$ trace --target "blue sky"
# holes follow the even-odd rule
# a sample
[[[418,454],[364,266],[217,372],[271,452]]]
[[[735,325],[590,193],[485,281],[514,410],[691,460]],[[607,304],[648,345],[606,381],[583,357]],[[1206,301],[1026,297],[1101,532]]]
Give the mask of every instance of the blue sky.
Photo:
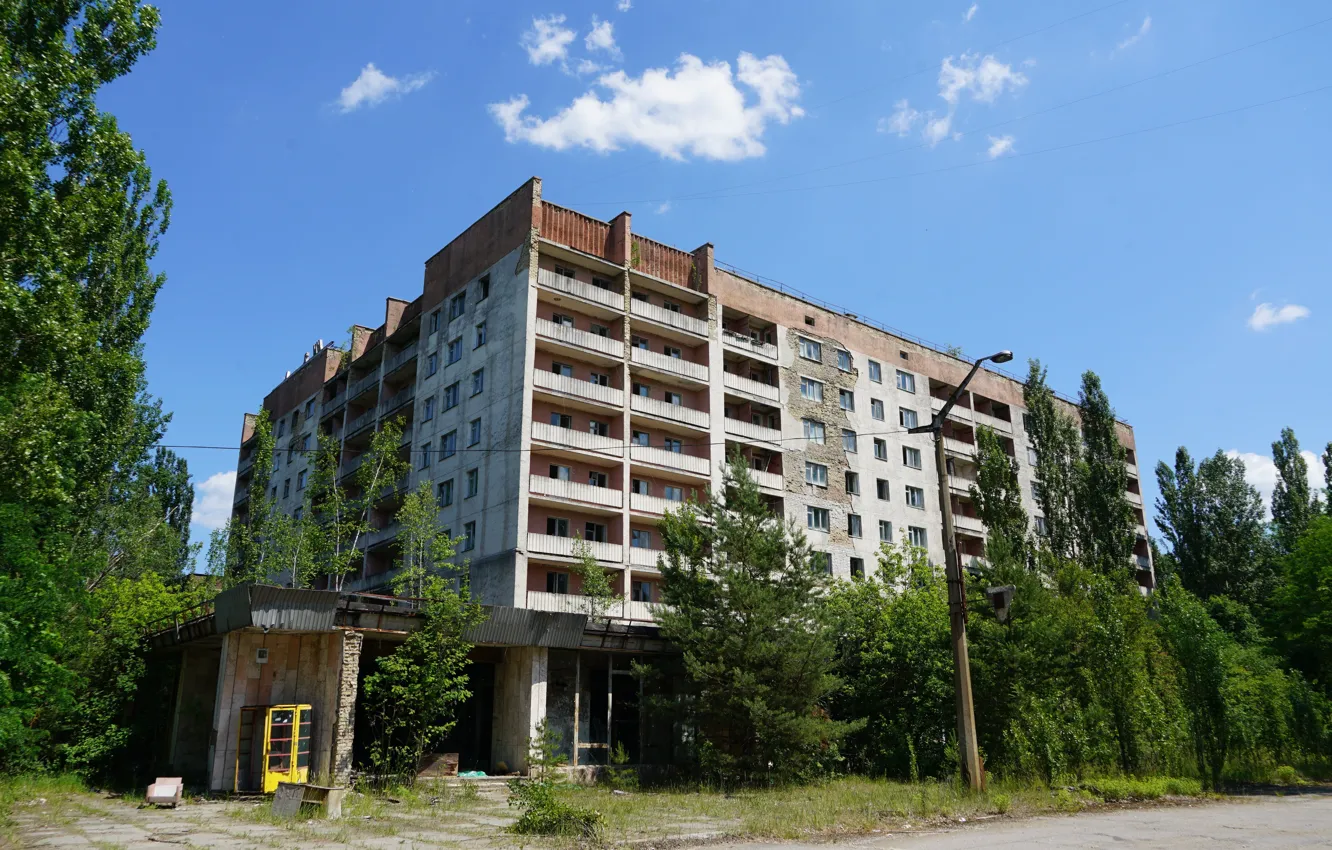
[[[1042,359],[1057,387],[1072,393],[1084,368],[1098,371],[1120,415],[1134,424],[1144,472],[1184,443],[1198,456],[1220,448],[1249,454],[1251,478],[1270,488],[1269,444],[1287,424],[1316,452],[1332,438],[1332,396],[1327,391],[1332,242],[1329,238],[1332,28],[1326,3],[1146,1],[833,3],[656,2],[428,3],[234,2],[221,7],[166,0],[158,48],[102,97],[172,188],[176,208],[157,263],[168,275],[146,343],[150,388],[174,414],[167,443],[235,446],[241,419],[318,338],[341,339],[352,322],[379,324],[385,297],[419,295],[423,261],[530,175],[543,176],[545,197],[606,219],[627,208],[639,233],[688,249],[711,240],[720,258],[939,343]],[[198,536],[229,510],[234,451],[184,450],[200,488]]]

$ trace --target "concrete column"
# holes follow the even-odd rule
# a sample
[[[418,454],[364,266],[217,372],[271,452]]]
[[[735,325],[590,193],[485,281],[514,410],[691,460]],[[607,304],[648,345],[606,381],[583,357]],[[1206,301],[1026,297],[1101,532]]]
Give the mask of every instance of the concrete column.
[[[355,721],[355,708],[358,691],[359,662],[363,644],[363,634],[353,631],[342,631],[341,636],[341,653],[329,766],[332,784],[336,786],[346,785],[350,782]]]
[[[546,704],[548,673],[548,651],[546,647],[530,646],[506,647],[504,659],[497,670],[495,685],[495,703],[493,723],[492,758],[496,769],[501,762],[511,771],[525,772],[529,768],[528,757],[530,743],[546,713]]]

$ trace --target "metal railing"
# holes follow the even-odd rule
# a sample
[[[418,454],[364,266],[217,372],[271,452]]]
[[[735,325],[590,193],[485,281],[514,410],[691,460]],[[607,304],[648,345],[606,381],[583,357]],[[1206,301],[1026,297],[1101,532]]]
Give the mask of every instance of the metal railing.
[[[364,377],[351,384],[345,398],[355,398],[372,388],[377,387],[379,380],[378,372]]]
[[[568,501],[589,503],[619,509],[623,504],[623,494],[621,490],[533,474],[529,478],[529,492]]]
[[[417,344],[413,343],[387,360],[384,365],[384,374],[387,375],[409,362],[415,360],[417,355]]]
[[[744,438],[769,444],[778,449],[784,448],[780,430],[732,418],[724,418],[724,428],[726,433]]]
[[[585,450],[616,457],[623,457],[623,445],[621,440],[562,427],[539,421],[533,421],[531,435],[533,440],[572,448]]]
[[[633,445],[630,448],[630,456],[632,461],[667,467],[678,470],[704,476],[710,475],[711,463],[709,458],[693,456],[656,447]]]
[[[415,386],[411,385],[401,390],[397,393],[381,401],[379,406],[380,414],[385,415],[401,407],[412,400],[415,396]]]
[[[617,388],[604,386],[589,381],[566,376],[543,370],[539,370],[533,373],[533,384],[539,388],[619,407],[623,407],[623,390]]]
[[[624,311],[624,297],[622,292],[602,289],[587,283],[563,276],[546,269],[538,269],[538,285],[590,301],[620,312]]]
[[[709,368],[705,365],[636,347],[630,347],[631,362],[643,366],[706,383],[709,379]]]
[[[659,558],[665,558],[665,550],[650,548],[629,546],[629,563],[634,566],[658,569]]]
[[[708,333],[708,322],[697,318],[637,299],[631,299],[631,305],[630,310],[633,315],[663,324],[679,330],[706,337]]]
[[[631,410],[677,421],[700,428],[709,428],[709,414],[683,405],[670,404],[661,400],[635,394],[630,396]]]
[[[601,336],[590,332],[570,327],[542,318],[536,318],[536,329],[538,336],[544,337],[619,359],[623,357],[623,341]]]
[[[568,557],[575,557],[575,545],[585,546],[595,560],[622,564],[622,544],[591,541],[586,541],[576,537],[562,537],[529,531],[527,535],[527,549],[534,553]]]
[[[761,470],[750,470],[750,475],[759,487],[774,490],[784,490],[784,485],[783,477],[779,474]]]
[[[775,403],[779,401],[780,391],[778,387],[728,372],[723,372],[723,384],[727,388],[752,395],[767,401]]]
[[[722,330],[722,339],[725,344],[751,355],[774,361],[778,360],[778,350],[774,344],[755,340],[750,337],[727,330]]]
[[[668,510],[678,510],[687,504],[683,501],[670,500],[660,497],[652,496],[635,493],[630,493],[630,506],[632,510],[647,513],[662,515]]]

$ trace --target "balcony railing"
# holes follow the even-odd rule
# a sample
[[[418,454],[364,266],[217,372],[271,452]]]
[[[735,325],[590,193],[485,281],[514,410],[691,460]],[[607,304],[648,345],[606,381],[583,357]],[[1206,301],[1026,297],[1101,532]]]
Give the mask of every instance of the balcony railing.
[[[629,546],[629,563],[634,566],[658,569],[659,558],[665,558],[665,550],[650,548]]]
[[[709,414],[683,405],[670,404],[661,400],[634,394],[630,396],[631,410],[677,421],[685,424],[705,429],[709,427]]]
[[[978,411],[972,411],[976,425],[984,425],[997,432],[1011,435],[1013,432],[1013,427],[1012,423],[989,414]]]
[[[783,446],[780,430],[732,418],[724,418],[724,425],[726,433],[746,439],[762,442],[780,450]]]
[[[254,458],[252,454],[250,456],[240,459],[237,466],[237,476],[243,476],[252,469],[254,462]]]
[[[705,365],[655,352],[637,347],[631,347],[631,362],[661,371],[706,383],[709,378],[709,368]]]
[[[532,440],[571,448],[584,450],[615,457],[623,457],[622,441],[611,437],[605,437],[574,429],[557,426],[544,422],[534,421],[532,425]]]
[[[761,470],[750,470],[750,475],[758,485],[761,488],[780,491],[784,489],[784,483],[783,478],[780,474]]]
[[[618,489],[599,487],[588,484],[532,474],[529,477],[529,489],[531,493],[569,501],[598,505],[613,508],[621,508],[623,504],[623,492]]]
[[[342,463],[339,477],[344,478],[353,474],[362,464],[366,454],[362,454],[347,460]]]
[[[623,407],[623,390],[616,388],[598,385],[587,380],[577,379],[543,370],[539,370],[534,373],[534,383],[536,387],[566,395],[619,407]]]
[[[703,476],[710,475],[711,467],[710,458],[697,457],[656,447],[632,445],[630,449],[630,456],[632,461],[666,467],[681,471]]]
[[[976,534],[984,534],[984,526],[982,521],[978,518],[971,517],[958,513],[954,513],[953,516],[955,529]]]
[[[597,613],[590,598],[582,595],[553,593],[542,591],[529,591],[527,593],[527,608],[535,610],[558,613],[591,614]],[[625,603],[620,599],[606,601],[599,610],[601,616],[616,618],[623,618]]]
[[[723,372],[723,383],[726,388],[751,395],[776,404],[779,398],[779,387],[768,384],[728,372]]]
[[[542,318],[536,318],[536,332],[540,336],[618,359],[623,358],[623,344],[621,340],[605,337],[586,331],[570,327]]]
[[[527,537],[527,546],[530,553],[570,557],[575,557],[574,546],[579,544],[585,545],[595,560],[622,564],[622,544],[591,541],[584,541],[576,537],[562,537],[533,532],[528,532]]]
[[[384,374],[388,375],[409,362],[414,361],[417,355],[417,344],[413,343],[387,360],[384,366]]]
[[[370,389],[377,387],[380,379],[378,373],[373,373],[362,378],[351,384],[345,398],[355,398],[359,396]]]
[[[666,607],[663,603],[656,603],[632,601],[625,601],[623,618],[628,620],[655,621],[657,617],[657,612]]]
[[[973,422],[973,412],[970,408],[958,403],[950,410],[949,418],[969,423]],[[946,400],[931,397],[930,401],[932,414],[940,412],[946,403]]]
[[[386,415],[396,410],[411,401],[415,395],[415,386],[411,385],[401,390],[397,393],[381,401],[379,408],[381,415]]]
[[[620,312],[624,311],[624,297],[622,292],[602,289],[587,283],[563,276],[546,269],[538,269],[538,285],[562,292]]]
[[[1126,497],[1129,502],[1134,505],[1140,506],[1144,503],[1141,494],[1130,491],[1126,491]]]
[[[397,537],[399,530],[399,523],[394,521],[382,528],[371,530],[360,539],[361,548],[368,548],[385,543]]]
[[[975,444],[966,442],[950,437],[943,437],[946,451],[947,450],[966,457],[975,457],[976,453],[976,448]]]
[[[328,419],[343,410],[349,397],[345,392],[328,401],[325,402],[321,405],[320,420]]]
[[[636,299],[631,299],[631,313],[636,316],[650,320],[683,331],[706,337],[708,332],[708,321],[698,319],[679,312],[672,311],[658,305]]]
[[[371,425],[375,422],[376,410],[371,408],[349,421],[346,426],[344,432],[344,437],[349,438],[366,427]]]
[[[669,500],[661,497],[649,496],[636,493],[630,493],[630,506],[632,510],[660,515],[669,510],[680,510],[686,503],[682,501]]]
[[[770,360],[775,362],[778,358],[778,352],[776,346],[770,343],[753,340],[752,338],[726,330],[722,330],[722,337],[724,344],[745,354]]]
[[[975,478],[969,478],[962,476],[950,474],[948,478],[950,488],[962,495],[969,495],[971,487],[977,486],[978,482]]]

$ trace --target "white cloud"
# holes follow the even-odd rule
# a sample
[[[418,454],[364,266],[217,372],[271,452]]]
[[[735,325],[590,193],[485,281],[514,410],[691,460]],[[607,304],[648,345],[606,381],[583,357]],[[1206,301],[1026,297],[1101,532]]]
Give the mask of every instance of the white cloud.
[[[612,22],[605,20],[600,20],[594,15],[592,19],[592,28],[584,40],[584,46],[589,51],[604,51],[617,58],[621,55],[620,50],[615,42]]]
[[[617,7],[618,11],[622,12],[626,12],[630,10],[632,6],[632,0],[619,0]]]
[[[1310,315],[1310,310],[1305,306],[1294,304],[1288,304],[1277,307],[1270,303],[1264,302],[1257,306],[1247,322],[1248,326],[1251,330],[1263,332],[1277,325],[1290,323],[1306,318]]]
[[[568,47],[576,37],[576,32],[563,26],[567,16],[561,14],[532,18],[532,28],[521,35],[520,43],[527,52],[531,64],[540,66],[567,59]]]
[[[1137,31],[1132,35],[1117,44],[1114,53],[1131,47],[1143,38],[1151,30],[1152,19],[1150,16],[1146,16]]]
[[[933,117],[933,112],[924,125],[923,134],[926,141],[932,146],[945,139],[951,134],[952,112],[939,117]]]
[[[375,106],[389,98],[412,92],[426,85],[434,75],[430,73],[422,73],[396,78],[385,74],[372,63],[367,63],[356,79],[340,93],[339,102],[342,112],[351,112],[363,106]]]
[[[196,486],[191,523],[210,531],[222,527],[231,516],[233,505],[237,473],[233,470],[214,474]]]
[[[637,78],[619,70],[599,77],[595,85],[610,95],[606,100],[595,90],[586,92],[549,119],[524,114],[530,102],[525,94],[488,107],[509,142],[526,142],[558,151],[580,146],[604,153],[639,144],[669,159],[683,160],[686,154],[717,160],[735,160],[763,155],[766,149],[760,139],[771,122],[785,124],[805,113],[796,103],[800,93],[800,81],[780,54],[761,58],[741,52],[734,76],[727,61],[705,63],[694,55],[681,54],[674,69],[647,69]],[[754,96],[748,104],[744,86]]]
[[[991,160],[1013,152],[1015,139],[1012,135],[1006,135],[998,137],[992,136],[987,136],[990,145],[988,149],[988,155]]]
[[[894,104],[895,111],[890,117],[880,118],[877,125],[877,131],[881,133],[893,133],[901,137],[908,135],[922,116],[920,112],[911,107],[907,99],[901,99]]]
[[[669,212],[671,208],[671,204],[668,200],[658,205],[655,210],[656,214],[660,215]]]
[[[1225,452],[1228,457],[1241,459],[1245,467],[1244,480],[1257,489],[1269,511],[1274,488],[1279,476],[1275,463],[1270,456],[1232,449]],[[1308,469],[1308,481],[1311,490],[1322,490],[1324,483],[1322,479],[1322,461],[1313,451],[1302,450],[1301,455],[1306,462]]]
[[[952,57],[945,57],[942,63],[938,81],[940,88],[939,94],[951,107],[956,106],[963,92],[969,94],[974,100],[985,103],[991,103],[1006,90],[1015,90],[1027,84],[1028,78],[1019,71],[1014,71],[1011,65],[999,62],[991,55],[964,54],[958,58],[958,64],[953,64]]]
[[[963,19],[964,22],[970,22],[973,18],[978,10],[978,3],[973,3],[964,14]]]
[[[585,76],[598,73],[606,69],[606,66],[586,58],[581,58],[575,67],[575,73],[580,76]]]

